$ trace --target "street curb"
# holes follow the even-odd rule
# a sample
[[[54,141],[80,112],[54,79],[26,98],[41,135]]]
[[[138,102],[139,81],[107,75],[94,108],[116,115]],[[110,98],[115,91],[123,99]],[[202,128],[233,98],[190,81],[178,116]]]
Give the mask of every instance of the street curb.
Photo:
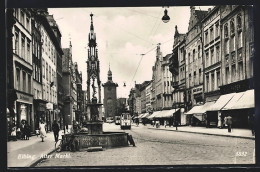
[[[34,167],[40,162],[45,159],[48,159],[46,157],[44,158],[40,158],[33,161],[28,165],[25,167]],[[49,155],[56,151],[58,148],[55,149],[54,147],[54,149],[50,151],[45,155]]]
[[[254,140],[256,139],[251,137],[239,136],[227,135],[215,134],[207,133],[195,132],[187,131],[173,130],[166,129],[154,128],[149,128],[147,129],[161,130],[170,131],[179,132],[183,132],[196,134],[211,135],[218,136],[231,137],[238,138],[249,139]]]

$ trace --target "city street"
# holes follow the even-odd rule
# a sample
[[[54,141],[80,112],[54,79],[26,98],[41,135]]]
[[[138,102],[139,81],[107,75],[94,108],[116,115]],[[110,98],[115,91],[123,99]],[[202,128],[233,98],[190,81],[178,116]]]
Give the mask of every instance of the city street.
[[[97,152],[88,152],[83,150],[79,152],[68,152],[54,153],[48,158],[39,163],[36,167],[51,166],[107,166],[130,165],[183,165],[190,164],[188,165],[197,164],[254,164],[254,155],[255,141],[250,139],[237,138],[207,135],[160,130],[148,129],[149,125],[145,126],[141,125],[137,126],[133,125],[131,130],[124,130],[132,135],[136,144],[136,147],[128,146],[130,147],[107,149]],[[104,123],[104,131],[119,131],[121,127],[114,124],[110,124]],[[59,155],[66,155],[62,157]]]

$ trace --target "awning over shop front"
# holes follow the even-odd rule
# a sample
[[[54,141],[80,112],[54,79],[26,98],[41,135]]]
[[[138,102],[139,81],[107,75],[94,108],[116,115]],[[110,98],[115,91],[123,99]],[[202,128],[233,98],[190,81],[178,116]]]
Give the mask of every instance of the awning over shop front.
[[[207,111],[216,111],[223,110],[221,109],[227,105],[227,104],[233,97],[236,93],[229,93],[231,94],[226,94],[219,97],[219,99],[215,102],[216,103],[212,105]]]
[[[202,118],[202,114],[194,114],[194,118],[195,116],[198,120],[202,121],[203,117]]]
[[[179,109],[178,107],[177,109],[173,109],[165,111],[164,113],[160,115],[160,118],[168,118],[173,117],[173,116]]]
[[[147,118],[150,119],[156,118],[154,117],[162,111],[154,111],[156,112],[152,112],[154,113]]]
[[[200,113],[203,105],[199,105],[201,106],[194,106],[191,110],[184,114],[188,114],[186,115],[191,114],[195,114]]]
[[[222,111],[223,110],[231,110],[237,103],[244,94],[246,92],[239,92],[241,93],[236,93],[232,98],[226,105],[227,106],[223,107]]]
[[[142,118],[147,118],[149,115],[149,113],[146,113],[142,115],[141,118],[144,119]]]
[[[230,109],[240,109],[255,108],[254,94],[254,90],[252,89],[253,90],[248,90],[244,92],[244,93]]]

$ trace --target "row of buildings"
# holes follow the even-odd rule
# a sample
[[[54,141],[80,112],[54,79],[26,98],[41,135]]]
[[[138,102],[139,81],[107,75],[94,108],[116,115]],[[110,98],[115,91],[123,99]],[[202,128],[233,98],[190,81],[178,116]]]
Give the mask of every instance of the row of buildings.
[[[132,114],[137,115],[144,113],[173,109],[179,110],[175,117],[181,125],[199,123],[216,124],[219,119],[223,120],[224,116],[232,113],[236,126],[246,126],[245,122],[249,113],[254,114],[252,106],[245,107],[240,112],[238,107],[236,112],[227,111],[223,112],[221,108],[210,111],[210,107],[217,103],[220,97],[232,93],[241,93],[236,96],[241,98],[245,91],[254,89],[253,73],[254,55],[254,34],[252,6],[230,5],[224,6],[216,6],[208,11],[196,10],[194,6],[190,6],[190,16],[188,29],[188,33],[179,33],[177,25],[175,28],[174,41],[172,53],[164,56],[160,50],[160,44],[158,44],[156,52],[156,61],[152,69],[152,80],[143,82],[142,84],[136,84],[134,88],[130,91],[129,100],[129,106]],[[223,106],[233,98],[229,96]],[[254,94],[250,93],[251,97],[251,101],[254,101]],[[193,110],[201,108],[201,112],[196,112]]]
[[[69,48],[61,48],[61,41],[62,35],[57,24],[52,15],[49,15],[47,9],[7,9],[6,14],[7,27],[6,28],[7,52],[7,95],[8,99],[7,104],[7,109],[8,131],[10,135],[13,130],[18,132],[22,120],[26,120],[30,126],[33,133],[39,126],[39,121],[44,120],[48,131],[52,130],[51,125],[55,119],[63,127],[64,125],[71,126],[73,120],[80,121],[84,119],[85,106],[84,99],[85,101],[84,92],[82,89],[82,73],[78,70],[77,63],[73,63],[72,58],[72,46],[70,42]]]

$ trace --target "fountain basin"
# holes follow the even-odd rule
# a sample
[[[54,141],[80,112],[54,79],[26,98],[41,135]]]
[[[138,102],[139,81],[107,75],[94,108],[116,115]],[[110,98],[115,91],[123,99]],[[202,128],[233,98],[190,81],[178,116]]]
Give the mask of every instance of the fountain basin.
[[[104,132],[101,134],[92,134],[80,133],[73,135],[75,136],[75,140],[77,140],[79,144],[79,149],[84,148],[100,146],[102,146],[102,148],[108,148],[117,147],[128,146],[128,141],[127,139],[128,133],[122,132]],[[69,139],[70,135],[66,135],[65,137],[67,137],[66,140]]]

